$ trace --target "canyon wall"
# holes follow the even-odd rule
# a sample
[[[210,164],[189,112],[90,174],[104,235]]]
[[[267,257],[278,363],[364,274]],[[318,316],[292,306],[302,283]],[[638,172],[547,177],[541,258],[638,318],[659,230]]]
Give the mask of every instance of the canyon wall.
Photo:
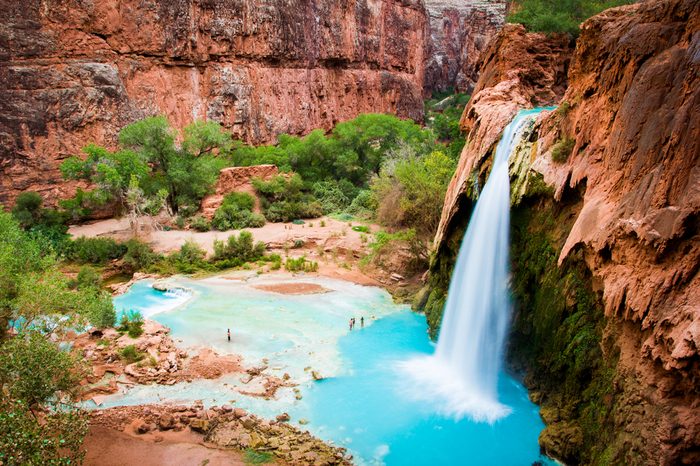
[[[504,0],[424,0],[429,15],[430,29],[430,37],[425,67],[425,88],[427,93],[452,89],[461,92],[471,92],[478,78],[478,65],[481,53],[485,50],[491,40],[504,24],[508,2]]]
[[[9,204],[18,193],[27,190],[38,191],[49,201],[68,196],[75,185],[62,183],[57,165],[89,142],[112,146],[122,126],[148,115],[165,114],[177,129],[198,118],[220,121],[236,137],[251,143],[274,142],[279,133],[301,134],[316,128],[330,128],[337,122],[368,112],[387,112],[421,121],[423,114],[422,94],[428,23],[422,0],[252,0],[109,0],[96,2],[80,0],[0,0],[3,19],[0,28],[0,203]]]
[[[657,0],[608,10],[584,22],[568,71],[568,87],[556,111],[546,112],[535,125],[534,134],[522,143],[527,173],[513,173],[513,177],[526,177],[528,184],[513,210],[513,280],[516,299],[510,353],[511,364],[526,373],[525,380],[548,425],[539,440],[546,453],[571,463],[616,464],[697,464],[700,460],[700,239],[698,224],[700,201],[700,4],[693,0]],[[479,83],[461,121],[469,139],[447,196],[436,241],[437,255],[431,266],[430,291],[418,305],[426,310],[433,332],[437,330],[449,276],[474,200],[476,188],[486,178],[493,149],[503,128],[518,109],[559,100],[561,60],[544,53],[541,38],[510,26],[501,33],[495,53],[486,54]],[[554,44],[551,53],[568,55],[566,49]],[[541,47],[515,48],[525,40]]]

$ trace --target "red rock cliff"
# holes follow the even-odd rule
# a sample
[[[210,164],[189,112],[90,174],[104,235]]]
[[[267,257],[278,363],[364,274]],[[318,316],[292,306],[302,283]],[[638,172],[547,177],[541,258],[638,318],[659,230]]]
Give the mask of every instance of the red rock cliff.
[[[38,190],[50,199],[66,195],[57,168],[60,160],[79,151],[89,141],[112,144],[120,127],[146,115],[165,114],[175,126],[182,127],[196,118],[218,120],[238,137],[251,143],[270,142],[281,132],[300,134],[319,127],[326,128],[364,112],[388,112],[421,120],[423,109],[422,99],[424,48],[427,37],[427,17],[421,0],[295,0],[284,2],[265,0],[138,0],[86,2],[78,0],[0,0],[3,22],[0,26],[0,203],[7,203],[22,190]]]
[[[452,88],[461,92],[471,92],[478,78],[478,65],[481,55],[491,40],[505,23],[507,0],[424,0],[429,14],[430,28],[430,38],[425,68],[425,88],[427,92],[442,91]]]
[[[609,10],[584,22],[568,74],[568,86],[558,111],[545,116],[539,123],[539,138],[533,146],[531,169],[542,174],[546,183],[555,188],[555,199],[560,201],[566,192],[579,191],[583,196],[559,254],[560,265],[575,254],[582,257],[596,287],[601,290],[606,324],[603,336],[619,354],[614,375],[614,401],[600,400],[603,405],[612,403],[608,421],[615,433],[608,452],[614,464],[697,464],[700,459],[700,239],[699,227],[700,193],[700,4],[695,0],[655,0]],[[486,54],[477,90],[462,119],[469,138],[447,196],[436,246],[444,250],[449,235],[454,235],[459,218],[466,215],[462,201],[471,173],[484,167],[485,157],[518,107],[528,107],[557,93],[558,60],[546,61],[539,48],[514,48],[526,40],[518,30],[509,26],[492,46],[495,53]],[[555,455],[565,450],[574,437],[561,436],[561,431],[548,434],[543,446]],[[566,161],[554,162],[551,155],[555,142],[573,138],[573,151]]]

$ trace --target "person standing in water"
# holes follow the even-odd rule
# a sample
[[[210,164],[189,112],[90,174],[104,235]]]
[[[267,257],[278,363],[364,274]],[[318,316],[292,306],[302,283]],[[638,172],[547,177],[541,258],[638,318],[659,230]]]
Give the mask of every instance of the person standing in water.
[[[231,334],[230,329],[227,329],[227,336],[229,343],[231,340]]]
[[[364,318],[362,315],[361,320],[361,328],[364,328]]]

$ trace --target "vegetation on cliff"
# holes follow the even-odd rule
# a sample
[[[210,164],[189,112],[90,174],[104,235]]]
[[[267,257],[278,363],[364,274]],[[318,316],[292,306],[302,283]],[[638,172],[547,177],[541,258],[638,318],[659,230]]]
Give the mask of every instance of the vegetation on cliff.
[[[580,23],[606,9],[617,6],[632,3],[634,0],[515,0],[511,14],[507,17],[508,22],[523,24],[529,30],[535,32],[558,33],[567,33],[575,37],[579,35],[579,29]]]
[[[614,449],[611,418],[614,405],[613,375],[616,363],[615,351],[610,342],[604,339],[604,330],[607,324],[603,311],[602,294],[592,290],[591,275],[580,254],[573,254],[561,265],[557,265],[558,253],[572,225],[577,203],[555,204],[550,197],[539,197],[527,199],[513,210],[511,231],[513,275],[512,287],[515,306],[508,356],[510,363],[527,374],[525,380],[533,398],[541,405],[541,415],[548,425],[540,436],[540,444],[548,454],[572,464],[608,464]]]

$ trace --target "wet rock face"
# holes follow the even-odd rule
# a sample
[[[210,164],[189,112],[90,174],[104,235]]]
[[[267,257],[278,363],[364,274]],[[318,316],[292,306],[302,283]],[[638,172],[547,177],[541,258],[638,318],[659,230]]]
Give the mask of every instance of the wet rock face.
[[[430,28],[430,38],[425,71],[425,88],[427,92],[442,91],[452,88],[461,92],[471,92],[477,82],[479,57],[486,49],[490,41],[504,25],[507,5],[507,0],[426,0],[425,4],[429,14]]]
[[[63,158],[76,153],[89,141],[113,146],[119,128],[146,115],[165,114],[177,128],[203,118],[219,121],[239,138],[252,143],[271,142],[282,132],[301,134],[318,127],[326,128],[364,112],[387,112],[422,120],[422,101],[424,46],[427,36],[427,16],[420,0],[271,1],[211,0],[116,1],[0,0],[4,17],[0,35],[0,202],[9,203],[22,190],[40,191],[50,202],[69,193],[76,186],[62,184],[57,168]]]
[[[615,422],[639,438],[623,438],[624,448],[650,464],[690,464],[699,462],[698,443],[700,432],[698,377],[700,370],[700,235],[698,228],[700,209],[700,31],[700,3],[688,0],[662,0],[610,10],[585,22],[572,63],[569,88],[563,100],[570,110],[556,114],[543,123],[541,142],[543,151],[533,165],[556,190],[556,199],[575,187],[585,186],[584,204],[559,255],[559,263],[582,250],[590,269],[602,285],[606,316],[610,323],[606,330],[619,346],[618,382],[622,385]],[[564,164],[552,163],[551,150],[555,141],[572,137],[575,142],[571,155]]]
[[[698,230],[700,200],[700,4],[692,0],[658,0],[611,9],[585,22],[568,70],[568,87],[558,110],[539,119],[539,135],[531,155],[532,167],[554,191],[554,200],[564,202],[575,192],[581,193],[580,206],[557,252],[561,268],[577,256],[591,273],[592,287],[601,292],[605,318],[603,358],[616,364],[612,382],[614,390],[602,403],[611,407],[603,425],[614,433],[606,452],[614,462],[634,464],[696,464],[700,459],[698,448],[700,429],[698,378],[700,371],[700,237]],[[542,63],[538,49],[522,49],[522,56],[508,52],[507,40],[496,54],[486,53],[478,88],[461,121],[470,136],[446,199],[441,226],[435,242],[443,249],[447,239],[458,234],[454,227],[468,214],[461,203],[471,175],[486,168],[485,157],[518,107],[529,106],[559,95],[555,70],[547,66],[531,68],[532,72],[513,71],[513,59]],[[564,455],[573,430],[548,429],[545,445],[554,454]],[[553,147],[566,138],[573,140],[572,152],[556,163],[552,158]]]

